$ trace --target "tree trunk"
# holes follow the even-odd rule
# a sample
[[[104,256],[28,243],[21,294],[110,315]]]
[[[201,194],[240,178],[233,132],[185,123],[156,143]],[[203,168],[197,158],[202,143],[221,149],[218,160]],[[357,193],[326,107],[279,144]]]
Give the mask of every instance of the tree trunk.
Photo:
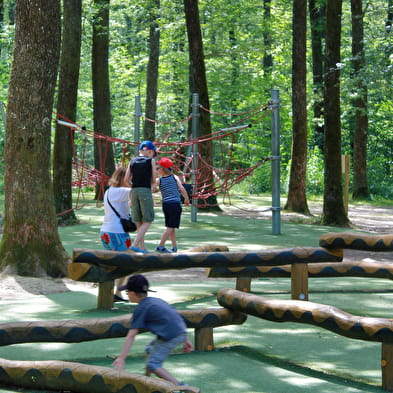
[[[60,48],[60,0],[19,0],[16,7],[16,23],[14,53],[8,93],[5,150],[5,211],[4,230],[0,248],[0,269],[21,275],[40,276],[47,274],[54,277],[65,275],[68,256],[63,247],[58,234],[50,172],[50,147],[51,125],[53,102]]]
[[[354,100],[355,114],[355,124],[353,144],[353,163],[354,167],[353,182],[353,199],[365,199],[369,198],[369,190],[367,172],[367,147],[368,125],[367,102],[367,86],[362,75],[365,64],[363,21],[362,0],[351,0],[352,26],[352,51],[354,76],[356,83],[356,99]]]
[[[110,0],[93,0],[96,10],[93,22],[92,72],[93,86],[94,122],[94,130],[99,133],[110,137],[112,136],[111,123],[110,91],[108,60],[109,54],[109,8]],[[95,138],[94,145],[94,154],[95,168],[104,173],[107,177],[111,176],[115,169],[113,149],[112,143],[102,139]],[[101,183],[97,185],[96,192],[96,199],[103,199],[104,186],[106,185],[106,179],[101,179]]]
[[[199,93],[199,101],[202,106],[208,110],[210,109],[206,74],[202,38],[199,15],[198,4],[198,0],[184,0],[184,5],[189,46],[190,66],[190,85],[191,93]],[[214,184],[214,180],[212,168],[213,158],[212,141],[208,141],[198,144],[200,156],[206,161],[207,166],[200,161],[200,165],[198,169],[199,173],[198,178],[202,179],[206,188],[205,192],[209,193],[212,184]],[[210,113],[206,111],[202,110],[200,116],[200,136],[211,134],[211,128]],[[208,209],[213,210],[220,210],[217,204],[217,199],[215,195],[212,195],[207,198]]]
[[[57,110],[58,114],[73,122],[76,121],[78,87],[81,45],[81,0],[66,0],[64,4],[62,47],[60,66],[60,71],[58,93]],[[73,148],[73,131],[67,127],[57,124],[56,128],[53,157],[53,182],[56,213],[61,213],[58,217],[58,222],[62,224],[73,223],[77,220],[73,209],[72,200],[72,170]]]
[[[326,63],[325,86],[325,127],[324,150],[325,163],[324,190],[324,200],[323,211],[321,221],[322,225],[345,226],[349,226],[349,220],[344,205],[343,197],[341,165],[341,133],[340,110],[340,71],[338,67],[340,62],[341,22],[342,0],[328,0],[326,10]]]
[[[272,47],[271,24],[271,0],[263,0],[264,18],[264,26],[263,41],[264,45],[263,62],[263,69],[265,74],[270,76],[272,70],[273,64]]]
[[[149,39],[150,46],[149,57],[147,72],[146,99],[145,114],[147,118],[154,120],[156,119],[157,96],[158,84],[159,59],[160,47],[160,33],[158,21],[159,17],[158,13],[160,8],[160,0],[154,0],[154,8],[150,11],[151,15],[151,21]],[[155,122],[145,120],[144,127],[144,139],[154,141],[155,139]]]
[[[312,52],[313,87],[314,94],[313,101],[314,123],[314,142],[320,149],[323,153],[324,130],[323,113],[324,113],[323,90],[323,77],[324,73],[323,60],[323,41],[325,34],[325,4],[316,6],[316,0],[309,0],[309,8],[311,32]]]
[[[292,96],[293,118],[293,132],[292,155],[288,197],[285,209],[306,214],[310,214],[307,203],[306,194],[307,143],[307,109],[306,86],[306,44],[307,0],[294,0],[293,7],[293,46],[292,57],[293,61],[292,66]]]

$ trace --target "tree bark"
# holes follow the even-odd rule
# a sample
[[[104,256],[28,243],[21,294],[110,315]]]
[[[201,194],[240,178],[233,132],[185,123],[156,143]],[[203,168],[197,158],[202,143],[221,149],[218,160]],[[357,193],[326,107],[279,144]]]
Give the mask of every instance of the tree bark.
[[[0,270],[27,276],[41,276],[47,274],[54,277],[65,275],[68,256],[63,247],[58,234],[50,172],[50,145],[52,110],[60,48],[60,0],[19,0],[16,6],[16,27],[13,60],[9,86],[5,146],[5,215],[3,236],[0,247]]]
[[[199,101],[202,106],[208,110],[210,109],[203,46],[198,5],[198,0],[184,0],[184,6],[189,47],[190,69],[190,87],[191,93],[199,93]],[[207,141],[198,144],[199,154],[205,161],[206,165],[199,161],[198,173],[198,178],[203,180],[203,185],[207,194],[214,183],[214,179],[212,167],[213,157],[212,141]],[[208,111],[202,110],[200,114],[200,119],[199,126],[200,136],[211,134],[211,125],[210,114]],[[207,198],[207,204],[206,209],[215,210],[220,210],[217,204],[217,199],[215,195],[212,195]]]
[[[313,83],[313,89],[314,95],[313,99],[314,125],[314,144],[323,152],[324,148],[323,144],[324,140],[324,126],[323,115],[324,111],[323,88],[324,63],[323,62],[324,55],[323,50],[323,41],[325,34],[325,14],[326,10],[324,4],[320,5],[316,5],[316,0],[309,0],[309,9],[311,33],[312,57]]]
[[[355,124],[353,144],[353,163],[354,167],[353,180],[353,193],[352,197],[355,199],[366,199],[370,197],[369,192],[367,169],[367,147],[368,123],[367,86],[362,75],[365,65],[363,17],[362,0],[351,0],[352,28],[352,46],[353,68],[356,87],[356,99],[354,100],[355,114]]]
[[[272,46],[271,25],[271,0],[263,0],[264,18],[264,26],[263,41],[264,45],[263,62],[263,69],[265,74],[271,76],[272,69],[273,65]]]
[[[307,0],[294,0],[293,5],[293,39],[292,62],[292,92],[293,126],[292,160],[291,165],[288,197],[285,209],[306,214],[311,214],[307,205],[306,190],[307,146],[307,108],[306,85],[306,44]]]
[[[66,0],[64,4],[62,47],[60,62],[60,71],[58,93],[57,110],[58,114],[73,122],[76,122],[78,86],[80,62],[81,42],[81,0]],[[73,132],[70,128],[57,124],[56,127],[53,158],[53,182],[56,213],[60,214],[57,221],[62,224],[73,223],[77,220],[72,203],[72,170],[73,148]]]
[[[109,71],[109,8],[110,0],[94,0],[95,12],[93,23],[92,71],[93,87],[94,123],[94,129],[95,131],[108,137],[112,137],[111,120],[110,92]],[[95,138],[94,145],[94,154],[95,168],[104,173],[104,176],[110,177],[115,169],[113,149],[112,143],[100,138]],[[106,185],[106,179],[101,179],[101,183],[96,186],[96,199],[103,199],[104,186]]]
[[[154,120],[156,119],[157,96],[158,86],[159,59],[160,47],[160,31],[158,22],[159,18],[160,0],[154,0],[154,5],[152,10],[150,11],[151,15],[151,19],[149,39],[150,48],[148,65],[147,70],[146,101],[145,114],[147,118]],[[145,120],[144,127],[144,139],[154,141],[155,139],[155,122]]]
[[[345,226],[349,226],[349,220],[344,206],[342,185],[341,160],[341,132],[340,109],[340,71],[339,67],[340,61],[341,23],[342,0],[328,0],[326,10],[326,59],[325,88],[325,127],[324,150],[325,164],[324,187],[324,198],[323,211],[321,221],[322,225]]]

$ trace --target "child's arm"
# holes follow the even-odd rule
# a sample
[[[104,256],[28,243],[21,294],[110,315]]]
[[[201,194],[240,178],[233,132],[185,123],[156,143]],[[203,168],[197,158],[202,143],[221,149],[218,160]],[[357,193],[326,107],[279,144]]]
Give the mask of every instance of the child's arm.
[[[190,352],[194,350],[193,346],[188,337],[187,337],[183,345],[183,352]]]
[[[152,190],[154,190],[156,183],[157,176],[156,163],[154,159],[153,158],[151,159],[152,171],[151,186]]]
[[[128,165],[126,171],[124,178],[124,183],[128,184],[127,185],[127,186],[131,186],[132,174],[130,165]]]
[[[123,348],[120,354],[117,358],[112,364],[116,369],[120,370],[124,370],[125,364],[125,360],[132,346],[135,339],[135,337],[138,333],[138,329],[130,329],[127,335],[124,343]]]
[[[186,190],[183,185],[182,185],[178,176],[174,175],[175,178],[178,186],[178,188],[180,192],[184,198],[184,202],[185,206],[189,206],[190,204],[190,202],[188,194]]]

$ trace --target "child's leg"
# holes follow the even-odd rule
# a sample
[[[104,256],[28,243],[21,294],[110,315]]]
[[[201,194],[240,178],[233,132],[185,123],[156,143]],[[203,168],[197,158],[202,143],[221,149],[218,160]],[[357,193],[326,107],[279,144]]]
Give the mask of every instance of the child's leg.
[[[161,367],[156,369],[152,372],[155,374],[160,378],[162,378],[171,382],[177,385],[179,385],[179,381],[174,377],[165,369]],[[148,376],[150,375],[145,374]]]
[[[172,241],[172,233],[174,230],[174,228],[169,228],[167,227],[164,232],[161,238],[159,245],[161,247],[163,247],[168,239],[170,238]]]

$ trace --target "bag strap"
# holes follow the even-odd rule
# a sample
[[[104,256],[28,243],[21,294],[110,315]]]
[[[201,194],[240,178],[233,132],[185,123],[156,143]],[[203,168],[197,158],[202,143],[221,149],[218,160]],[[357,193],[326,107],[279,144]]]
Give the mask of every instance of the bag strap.
[[[120,214],[117,211],[113,206],[110,201],[109,198],[109,190],[108,188],[107,197],[107,201],[110,206],[115,213],[118,217],[119,218],[121,218]]]

